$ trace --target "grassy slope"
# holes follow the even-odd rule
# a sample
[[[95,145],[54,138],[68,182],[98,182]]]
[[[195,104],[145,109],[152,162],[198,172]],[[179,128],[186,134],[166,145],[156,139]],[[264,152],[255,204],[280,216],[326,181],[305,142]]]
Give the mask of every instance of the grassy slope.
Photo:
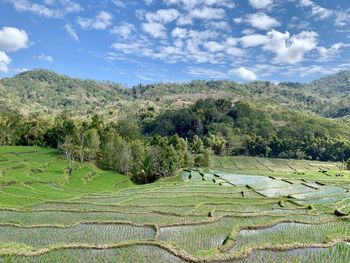
[[[104,171],[97,168],[91,164],[82,164],[76,163],[75,168],[70,178],[66,172],[69,163],[63,157],[58,154],[56,150],[37,147],[0,147],[0,207],[20,207],[46,201],[60,200],[76,198],[88,193],[92,193],[115,192],[126,187],[131,187],[132,183],[128,178],[111,171]]]

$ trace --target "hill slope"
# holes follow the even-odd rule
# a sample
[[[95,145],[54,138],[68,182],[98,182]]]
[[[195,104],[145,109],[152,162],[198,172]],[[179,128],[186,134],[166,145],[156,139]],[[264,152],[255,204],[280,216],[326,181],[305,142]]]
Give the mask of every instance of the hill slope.
[[[119,85],[110,83],[105,83],[89,80],[82,80],[68,77],[46,70],[35,70],[22,73],[12,78],[5,78],[0,81],[0,93],[3,95],[2,104],[10,108],[16,108],[22,111],[43,111],[47,113],[54,113],[61,110],[70,109],[84,113],[94,109],[103,107],[118,100],[122,95],[123,91]]]
[[[277,84],[269,82],[258,81],[242,84],[227,80],[217,81],[194,81],[187,83],[161,83],[149,85],[139,85],[129,89],[123,87],[119,84],[77,79],[63,76],[48,70],[35,70],[22,73],[12,78],[0,79],[0,105],[2,110],[19,109],[23,113],[43,112],[54,114],[66,110],[73,110],[76,115],[83,115],[116,110],[123,111],[129,108],[134,109],[143,105],[152,104],[162,108],[182,106],[202,98],[215,97],[226,97],[236,100],[250,100],[257,103],[281,105],[293,109],[313,112],[323,116],[336,118],[350,116],[350,72],[345,71],[316,80],[309,84],[291,83],[283,83]]]

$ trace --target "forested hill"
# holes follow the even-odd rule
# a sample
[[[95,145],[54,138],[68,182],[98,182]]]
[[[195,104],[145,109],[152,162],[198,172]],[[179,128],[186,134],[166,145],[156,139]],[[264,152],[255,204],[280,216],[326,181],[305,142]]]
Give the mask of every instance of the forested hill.
[[[257,81],[241,84],[231,81],[226,80],[218,81],[194,81],[187,83],[163,83],[147,85],[140,85],[132,88],[132,92],[135,98],[152,100],[153,99],[162,100],[171,103],[179,104],[190,101],[195,101],[201,98],[212,97],[216,98],[225,97],[230,97],[236,100],[249,100],[258,103],[271,103],[285,106],[290,109],[300,110],[313,112],[326,117],[337,118],[350,116],[350,71],[343,71],[336,74],[325,77],[308,84],[298,83],[280,83],[278,84],[266,81]]]
[[[79,115],[125,109],[153,104],[161,108],[181,106],[191,103],[201,98],[231,98],[235,101],[240,100],[248,100],[261,104],[274,104],[293,109],[313,112],[326,117],[338,118],[350,116],[350,72],[346,71],[317,80],[309,84],[291,83],[281,83],[277,84],[270,82],[258,81],[242,84],[227,80],[219,81],[194,81],[187,83],[161,83],[149,85],[138,85],[130,89],[116,83],[102,82],[90,80],[82,80],[60,75],[49,70],[35,70],[22,73],[12,78],[5,78],[0,80],[0,107],[2,111],[9,109],[19,109],[23,113],[43,112],[51,114],[56,114],[65,110],[72,110]]]
[[[325,98],[327,103],[325,105],[325,112],[328,112],[329,116],[333,117],[337,117],[350,116],[350,71],[342,71],[342,72],[322,78],[311,83],[308,87],[314,94],[319,94]]]
[[[104,83],[91,80],[83,80],[67,77],[48,70],[34,70],[19,74],[12,78],[5,78],[0,80],[0,102],[4,109],[17,109],[24,113],[36,111],[43,112],[50,114],[57,113],[63,110],[68,110],[72,109],[78,113],[86,113],[103,107],[119,100],[124,91],[120,85],[112,83]]]

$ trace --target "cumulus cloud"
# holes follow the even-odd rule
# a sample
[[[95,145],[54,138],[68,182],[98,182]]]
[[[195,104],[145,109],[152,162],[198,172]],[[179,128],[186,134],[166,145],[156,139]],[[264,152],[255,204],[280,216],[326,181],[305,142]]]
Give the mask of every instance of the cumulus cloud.
[[[275,61],[279,63],[295,64],[300,62],[304,59],[304,55],[309,52],[315,49],[318,43],[318,33],[311,31],[302,31],[301,33],[291,36],[290,36],[289,32],[282,33],[277,31],[271,30],[267,35],[269,41],[264,45],[263,49],[272,52],[276,54]]]
[[[88,18],[78,17],[77,22],[82,28],[87,29],[92,29],[103,30],[111,26],[112,25],[113,15],[105,11],[101,11],[93,18]]]
[[[172,37],[173,38],[166,41],[161,37],[166,37],[166,33],[160,25],[160,30],[155,30],[153,25],[149,31],[155,39],[149,40],[144,40],[141,44],[139,39],[136,39],[116,42],[112,47],[125,54],[135,54],[140,56],[144,56],[156,59],[162,60],[168,63],[189,62],[220,64],[224,64],[232,60],[236,60],[244,55],[244,50],[236,46],[238,41],[235,38],[229,37],[219,40],[218,41],[219,33],[211,30],[198,31],[179,27],[175,27],[171,33]],[[158,38],[160,38],[158,45],[154,45],[154,41],[158,41]]]
[[[35,57],[40,60],[48,62],[52,62],[54,61],[53,57],[42,53],[43,54],[38,55],[40,56]]]
[[[255,47],[263,45],[267,43],[268,41],[268,39],[266,35],[256,34],[250,34],[252,35],[247,35],[240,38],[241,45],[245,48]]]
[[[79,37],[72,26],[73,25],[67,24],[66,23],[65,28],[66,31],[75,41],[79,41]]]
[[[194,19],[215,20],[225,19],[226,15],[225,9],[221,8],[203,7],[199,8],[196,8],[191,11],[190,10],[189,16]]]
[[[112,34],[119,36],[125,39],[130,37],[131,36],[133,31],[135,30],[135,26],[133,24],[124,22],[121,25],[113,27],[113,29],[111,31]]]
[[[180,14],[178,10],[176,9],[160,9],[155,12],[156,13],[150,12],[146,13],[145,18],[150,22],[157,22],[165,24],[169,23],[173,21],[178,18]]]
[[[29,38],[26,32],[17,28],[13,27],[3,27],[0,31],[0,50],[5,51],[16,51],[27,47],[29,42]]]
[[[7,2],[11,3],[17,11],[24,11],[33,13],[37,15],[49,18],[61,18],[70,13],[78,12],[84,9],[77,3],[73,1],[69,0],[50,1],[46,0],[43,4],[32,3],[31,1],[25,0],[4,0]]]
[[[171,33],[174,38],[186,38],[188,34],[188,30],[185,28],[184,28],[177,27],[173,29],[172,33]]]
[[[164,25],[160,23],[156,22],[150,22],[146,23],[143,23],[142,25],[142,29],[147,33],[151,35],[152,37],[157,38],[166,38],[167,36],[166,29]]]
[[[243,17],[234,19],[234,20],[236,23],[240,23],[244,22],[250,24],[252,27],[257,28],[263,30],[268,30],[275,27],[280,26],[281,24],[278,20],[265,14],[266,13],[258,12],[260,13],[253,14],[249,14]]]
[[[270,30],[266,35],[256,34],[244,36],[240,40],[242,47],[253,47],[262,46],[263,50],[271,52],[275,54],[274,62],[278,63],[295,64],[303,61],[305,54],[317,48],[318,40],[318,34],[313,31],[302,31],[301,33],[291,36],[289,32],[282,33],[274,30]]]
[[[10,70],[9,69],[8,67],[11,62],[11,60],[5,52],[1,51],[0,52],[0,72],[2,73],[6,73]]]
[[[230,29],[230,24],[228,22],[224,21],[208,21],[203,25],[207,28],[228,32]]]
[[[269,7],[273,4],[273,0],[249,0],[250,5],[255,8],[258,9],[264,9]]]
[[[17,28],[13,27],[3,27],[0,31],[0,72],[5,73],[9,71],[8,65],[9,66],[11,62],[11,58],[4,52],[14,52],[24,48],[28,47],[29,42],[29,38],[26,32]]]
[[[236,75],[241,79],[247,81],[253,81],[257,79],[257,76],[253,71],[248,69],[244,67],[240,67],[240,68],[235,69],[231,71],[231,74]]]
[[[189,25],[193,24],[195,19],[208,21],[213,20],[223,20],[226,16],[226,9],[230,9],[235,7],[235,4],[228,0],[189,0],[191,1],[185,0],[163,0],[164,3],[169,6],[177,5],[178,9],[182,9],[181,12],[177,11],[177,25]],[[174,15],[176,13],[173,10]]]
[[[212,52],[219,52],[225,50],[225,45],[224,45],[221,43],[214,41],[208,41],[210,42],[205,42],[203,46],[209,51]]]

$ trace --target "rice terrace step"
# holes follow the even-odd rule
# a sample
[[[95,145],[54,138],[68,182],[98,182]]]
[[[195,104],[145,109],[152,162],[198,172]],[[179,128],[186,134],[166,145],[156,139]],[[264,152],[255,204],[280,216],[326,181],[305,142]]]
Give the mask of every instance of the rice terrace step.
[[[2,188],[0,192],[0,262],[55,262],[64,258],[71,261],[108,262],[264,262],[286,262],[293,258],[302,262],[310,262],[337,257],[334,262],[343,262],[349,256],[350,220],[348,203],[350,199],[348,178],[342,185],[335,176],[331,178],[315,169],[299,175],[276,170],[278,162],[272,166],[273,159],[259,160],[272,168],[257,172],[255,164],[251,166],[252,171],[236,170],[240,163],[238,158],[224,169],[214,164],[210,169],[196,170],[188,169],[171,178],[162,179],[155,183],[141,186],[134,185],[122,176],[97,169],[90,164],[80,164],[71,178],[65,178],[66,160],[50,149],[34,147],[27,149],[11,147],[0,150],[0,157],[9,158],[16,155],[16,165],[10,162],[2,162]],[[92,170],[97,174],[88,181],[84,180],[85,174]],[[33,173],[33,167],[40,167],[40,172]],[[245,166],[250,161],[244,158]],[[42,165],[41,158],[47,161]]]

